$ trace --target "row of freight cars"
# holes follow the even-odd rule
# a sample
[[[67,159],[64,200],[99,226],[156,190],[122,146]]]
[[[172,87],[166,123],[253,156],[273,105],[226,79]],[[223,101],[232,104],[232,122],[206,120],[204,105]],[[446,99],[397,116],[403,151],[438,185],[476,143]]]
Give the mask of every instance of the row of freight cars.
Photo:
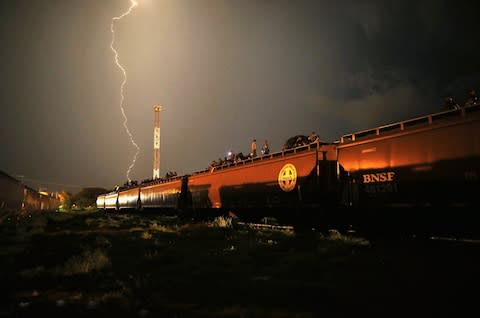
[[[2,171],[0,171],[0,212],[27,212],[56,210],[60,205],[60,198],[56,195],[37,191],[25,185],[21,182],[13,177]]]
[[[403,224],[421,220],[421,223],[452,222],[459,214],[441,214],[444,208],[463,208],[471,215],[479,205],[480,183],[480,104],[467,107],[436,113],[341,136],[338,141],[331,143],[314,143],[190,174],[141,184],[98,195],[97,207],[108,210],[139,210],[152,209],[182,211],[192,211],[198,214],[214,211],[222,213],[228,212],[247,217],[273,216],[292,221],[300,219],[310,220],[329,215],[330,219],[341,219],[373,222],[380,219],[401,220]]]

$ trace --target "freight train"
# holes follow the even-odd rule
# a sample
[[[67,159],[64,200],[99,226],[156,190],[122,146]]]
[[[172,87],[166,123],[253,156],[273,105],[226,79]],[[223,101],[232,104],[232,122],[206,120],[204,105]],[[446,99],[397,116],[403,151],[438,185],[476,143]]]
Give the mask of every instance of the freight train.
[[[272,216],[283,222],[335,226],[347,225],[366,228],[383,227],[434,228],[444,230],[466,226],[476,229],[480,189],[480,105],[473,105],[418,117],[341,136],[336,142],[327,143],[318,141],[294,147],[285,147],[282,151],[228,163],[186,175],[154,180],[102,194],[97,197],[97,206],[101,209],[118,211],[129,210],[145,211],[154,209],[200,215],[233,213],[241,218],[253,220],[268,216]]]
[[[38,211],[54,211],[60,206],[60,200],[57,195],[50,193],[37,191],[32,188],[25,185],[16,179],[4,172],[0,170],[0,214],[12,213],[28,213]]]

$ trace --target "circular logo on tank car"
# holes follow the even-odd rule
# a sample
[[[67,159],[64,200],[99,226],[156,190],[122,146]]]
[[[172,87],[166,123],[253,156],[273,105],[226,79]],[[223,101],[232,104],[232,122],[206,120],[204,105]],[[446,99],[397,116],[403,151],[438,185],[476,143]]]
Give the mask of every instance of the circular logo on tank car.
[[[278,177],[278,183],[281,189],[286,192],[292,191],[295,187],[297,178],[297,172],[295,166],[292,164],[285,164],[280,171]]]

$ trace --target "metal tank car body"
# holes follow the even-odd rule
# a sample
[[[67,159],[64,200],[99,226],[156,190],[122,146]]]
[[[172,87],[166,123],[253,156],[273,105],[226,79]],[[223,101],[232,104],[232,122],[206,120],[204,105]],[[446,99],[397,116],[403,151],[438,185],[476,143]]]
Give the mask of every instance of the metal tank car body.
[[[105,194],[100,194],[99,196],[98,194],[96,201],[96,205],[98,209],[105,209]]]
[[[139,187],[135,187],[126,189],[123,190],[118,192],[118,208],[119,210],[126,209],[138,209],[139,205],[139,201],[140,189]]]
[[[350,191],[348,200],[354,205],[365,207],[406,207],[439,205],[443,207],[454,206],[470,206],[478,203],[480,163],[480,106],[476,106],[455,110],[442,112],[343,136],[338,147],[338,163],[351,177]]]
[[[315,143],[301,147],[264,156],[260,156],[235,163],[213,168],[190,176],[188,182],[188,189],[191,196],[192,206],[195,209],[217,208],[237,214],[246,215],[253,217],[270,213],[286,213],[282,210],[315,208],[320,210],[334,204],[337,190],[336,163],[336,154],[334,145]]]
[[[104,209],[109,210],[119,210],[118,203],[118,192],[111,192],[104,195]]]
[[[313,143],[307,145],[238,162],[183,176],[157,180],[141,184],[137,187],[123,189],[97,196],[97,208],[118,210],[129,209],[154,209],[196,211],[197,215],[203,213],[220,214],[227,211],[241,216],[260,217],[270,213],[287,217],[291,209],[314,209],[318,212],[335,205],[337,198],[336,150],[333,144]]]
[[[366,232],[377,231],[420,233],[435,233],[435,235],[478,235],[478,213],[480,186],[480,104],[455,110],[441,112],[343,136],[338,147],[338,164],[347,180],[341,194],[341,203],[348,208],[337,215],[341,224],[345,220]]]
[[[177,177],[165,180],[159,180],[145,184],[142,184],[140,188],[140,209],[179,209],[182,205],[180,201],[182,190],[182,183],[184,182],[184,178],[180,177]]]
[[[173,210],[185,207],[186,189],[187,176],[182,177],[176,177],[166,180],[160,179],[132,187],[123,188],[104,194],[98,195],[96,201],[97,208],[108,210],[140,210],[149,209],[166,210],[168,209]]]

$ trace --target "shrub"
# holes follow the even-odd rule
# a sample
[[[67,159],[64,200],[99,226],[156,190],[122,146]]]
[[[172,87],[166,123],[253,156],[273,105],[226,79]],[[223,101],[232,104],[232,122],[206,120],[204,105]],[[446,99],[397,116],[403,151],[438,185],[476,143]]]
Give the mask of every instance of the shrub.
[[[89,273],[93,271],[98,271],[106,267],[110,266],[111,263],[109,257],[100,249],[91,250],[87,248],[82,254],[71,257],[66,263],[62,270],[60,270],[60,274],[67,275],[72,275],[84,273]]]
[[[217,216],[210,224],[210,226],[221,228],[232,228],[232,218],[223,216]]]
[[[167,233],[172,233],[177,232],[177,229],[167,226],[159,224],[155,222],[154,222],[149,225],[149,228],[153,231]]]
[[[151,234],[147,231],[145,231],[143,232],[141,237],[146,240],[150,240],[152,238],[152,234]]]

